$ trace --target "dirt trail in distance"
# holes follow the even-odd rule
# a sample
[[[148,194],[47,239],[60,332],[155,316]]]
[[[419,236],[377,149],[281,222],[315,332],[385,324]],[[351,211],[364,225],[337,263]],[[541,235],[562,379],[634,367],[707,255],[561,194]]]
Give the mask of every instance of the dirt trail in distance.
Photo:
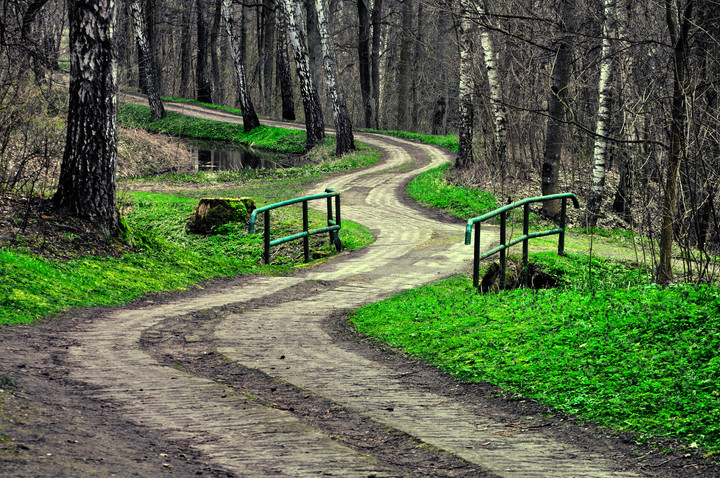
[[[385,160],[370,168],[335,177],[307,193],[332,187],[342,193],[343,217],[369,226],[378,237],[375,243],[358,252],[346,253],[287,277],[250,276],[226,280],[184,293],[158,296],[124,308],[85,311],[54,325],[4,338],[1,358],[12,348],[12,365],[27,370],[29,360],[36,361],[26,378],[48,368],[57,394],[65,386],[83,407],[96,435],[118,431],[118,441],[108,449],[113,463],[81,461],[82,451],[70,452],[54,442],[63,461],[44,455],[60,476],[80,476],[87,469],[120,476],[148,476],[148,471],[176,476],[275,476],[412,477],[416,476],[595,477],[675,476],[674,471],[697,472],[644,461],[631,441],[556,414],[530,401],[505,396],[489,385],[460,383],[417,361],[389,353],[356,336],[343,324],[346,311],[405,290],[470,269],[473,248],[463,244],[464,224],[440,219],[407,202],[403,186],[417,173],[452,160],[450,154],[432,146],[372,134],[358,133],[357,140],[382,149]],[[204,117],[241,122],[239,117],[191,105],[167,104],[167,109]],[[46,476],[40,464],[13,460],[8,465],[15,476]],[[47,403],[50,410],[71,415],[73,401]],[[491,229],[482,238],[487,249],[496,238]],[[60,437],[73,436],[71,430],[54,425]],[[126,453],[130,460],[115,459],[116,453]],[[89,439],[79,445],[93,449]]]

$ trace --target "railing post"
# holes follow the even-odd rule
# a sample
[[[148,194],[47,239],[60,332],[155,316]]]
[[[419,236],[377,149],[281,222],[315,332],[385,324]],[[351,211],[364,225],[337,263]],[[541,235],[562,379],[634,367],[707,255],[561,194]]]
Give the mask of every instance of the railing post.
[[[504,247],[500,252],[500,265],[501,269],[500,284],[500,290],[504,290],[506,283],[506,251]],[[500,216],[500,245],[505,247],[506,241],[506,213],[507,212],[503,211]]]
[[[530,215],[529,203],[524,204],[523,219],[523,235],[526,237],[523,241],[523,256],[522,260],[523,274],[523,281],[526,287],[530,287],[529,280],[529,238],[527,237],[529,233],[529,213]]]
[[[303,232],[307,232],[309,228],[308,211],[308,201],[302,201],[303,223]],[[303,239],[304,261],[306,263],[308,263],[310,258],[309,251],[309,236],[306,235]]]
[[[479,266],[480,246],[480,242],[481,222],[477,221],[475,224],[474,254],[473,273],[473,286],[478,289],[479,286]]]
[[[328,226],[330,226],[333,219],[332,208],[332,197],[327,197],[327,218]],[[330,245],[333,245],[334,239],[334,233],[333,231],[329,231],[329,237]]]
[[[340,195],[338,194],[335,198],[336,207],[335,210],[335,222],[337,226],[341,227],[341,206]],[[334,231],[336,243],[335,244],[336,248],[339,252],[342,247],[339,237],[339,229],[338,231]]]
[[[564,251],[565,241],[566,214],[567,212],[567,197],[563,197],[561,204],[561,211],[560,224],[561,232],[559,233],[558,246],[558,255],[563,256],[565,255]]]
[[[264,212],[264,248],[263,257],[265,265],[270,263],[270,211],[268,210]]]

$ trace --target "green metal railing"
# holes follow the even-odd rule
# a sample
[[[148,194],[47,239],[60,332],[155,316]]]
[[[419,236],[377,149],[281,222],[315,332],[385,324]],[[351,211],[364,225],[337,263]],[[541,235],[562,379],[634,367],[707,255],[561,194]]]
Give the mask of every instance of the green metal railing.
[[[325,193],[293,199],[257,208],[252,212],[249,223],[249,233],[254,233],[256,218],[259,213],[264,213],[264,244],[263,259],[265,264],[270,264],[270,247],[302,238],[304,243],[304,261],[309,263],[309,237],[316,234],[329,233],[331,243],[340,251],[342,247],[338,232],[341,228],[340,193],[328,187]],[[302,202],[303,220],[303,231],[299,233],[270,241],[270,211],[282,207]],[[308,222],[308,202],[312,200],[324,199],[327,198],[327,227],[309,230]],[[333,217],[333,198],[335,198],[335,214]]]
[[[506,274],[506,249],[523,241],[523,265],[524,283],[528,286],[528,259],[529,239],[551,235],[558,234],[558,255],[564,255],[564,249],[567,203],[568,198],[572,199],[574,207],[578,210],[579,204],[577,197],[572,192],[546,196],[529,198],[502,207],[484,215],[469,219],[466,226],[465,242],[468,246],[471,242],[472,229],[475,225],[473,280],[474,287],[479,287],[479,265],[480,261],[499,252],[501,272],[500,287],[504,289]],[[562,200],[559,228],[529,233],[529,216],[530,212],[529,205],[533,203],[548,200]],[[481,223],[500,214],[500,245],[480,255]],[[523,223],[523,235],[516,238],[506,243],[506,217],[508,211],[524,206]]]

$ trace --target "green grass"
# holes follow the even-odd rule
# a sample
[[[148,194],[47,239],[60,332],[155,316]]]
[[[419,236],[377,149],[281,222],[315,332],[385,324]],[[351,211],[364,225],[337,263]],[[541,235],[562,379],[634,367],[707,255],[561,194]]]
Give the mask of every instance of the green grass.
[[[408,186],[407,191],[410,196],[423,205],[443,209],[462,219],[467,219],[484,214],[498,207],[496,200],[490,193],[473,188],[453,186],[445,180],[446,169],[452,167],[448,164],[426,171],[415,178]]]
[[[552,290],[516,290],[484,295],[478,294],[467,277],[457,277],[414,290],[358,310],[351,319],[360,331],[407,350],[463,380],[485,381],[550,405],[559,410],[605,425],[637,432],[641,436],[673,436],[716,453],[720,450],[720,345],[720,293],[715,286],[685,284],[663,289],[647,282],[643,274],[612,263],[593,259],[593,279],[588,279],[588,256],[561,258],[551,253],[535,254],[534,260],[561,277],[565,286]]]
[[[197,202],[195,195],[181,195],[146,193],[128,193],[123,198],[126,209],[131,209],[125,218],[131,232],[124,238],[136,247],[138,252],[128,253],[118,259],[87,256],[67,262],[52,261],[18,251],[0,247],[0,324],[9,325],[29,322],[70,308],[124,304],[148,292],[181,289],[208,278],[251,273],[275,273],[288,270],[302,262],[301,241],[296,241],[274,248],[274,265],[266,266],[261,263],[262,243],[262,227],[257,234],[247,235],[245,226],[238,224],[225,225],[216,235],[202,236],[187,233],[185,225]],[[301,231],[301,212],[297,209],[284,208],[271,215],[273,238]],[[373,242],[369,229],[345,220],[340,235],[346,248],[361,247]],[[312,253],[316,259],[333,253],[326,236],[313,236]],[[325,219],[324,212],[311,211],[311,228],[323,227]],[[286,198],[286,187],[268,188],[268,197],[275,191],[282,191],[281,197],[272,198],[272,202]],[[244,191],[235,190],[237,197]]]
[[[262,126],[244,134],[242,124],[235,124],[189,117],[173,112],[167,112],[165,117],[157,121],[151,122],[149,107],[138,105],[123,103],[119,107],[119,124],[128,127],[140,128],[153,132],[159,132],[174,135],[233,142],[271,151],[299,154],[303,152],[306,141],[306,132],[267,126]]]
[[[181,103],[188,103],[222,111],[237,115],[242,117],[242,111],[241,109],[220,105],[210,103],[206,103],[191,99],[179,98],[166,97],[162,97],[162,101]]]
[[[432,135],[408,132],[365,129],[363,131],[374,133],[378,133],[408,139],[414,140],[443,147],[453,152],[457,153],[459,145],[457,135]]]

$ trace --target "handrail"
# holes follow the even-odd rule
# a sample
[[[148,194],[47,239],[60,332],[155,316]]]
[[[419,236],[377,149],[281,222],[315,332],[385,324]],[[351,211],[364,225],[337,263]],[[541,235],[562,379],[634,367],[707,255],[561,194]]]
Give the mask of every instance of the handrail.
[[[253,234],[258,213],[264,213],[264,244],[263,259],[265,264],[270,264],[270,247],[302,238],[304,243],[304,261],[309,263],[309,236],[322,233],[329,233],[331,242],[339,252],[342,247],[338,232],[341,228],[340,193],[331,188],[326,188],[325,193],[297,198],[268,205],[255,209],[250,216],[248,233]],[[270,211],[282,207],[292,205],[302,202],[303,216],[303,231],[298,233],[270,241]],[[327,227],[309,230],[308,207],[308,201],[327,198]],[[333,218],[332,198],[335,197],[335,215]]]
[[[571,193],[563,193],[539,197],[528,198],[502,207],[478,217],[472,218],[467,221],[465,236],[465,244],[469,245],[471,241],[472,229],[474,224],[475,228],[473,279],[473,287],[479,287],[479,261],[500,252],[501,273],[500,284],[501,289],[505,286],[506,266],[506,257],[505,250],[523,241],[523,271],[525,284],[528,285],[528,259],[529,239],[551,235],[558,234],[558,255],[564,255],[564,244],[566,220],[567,198],[571,199],[575,208],[579,210],[579,203],[577,197]],[[529,234],[529,205],[533,203],[558,199],[562,200],[560,219],[560,224],[558,228],[550,229]],[[481,223],[500,214],[500,245],[480,255]],[[506,218],[507,212],[521,206],[524,206],[523,225],[523,235],[516,238],[506,244]]]

